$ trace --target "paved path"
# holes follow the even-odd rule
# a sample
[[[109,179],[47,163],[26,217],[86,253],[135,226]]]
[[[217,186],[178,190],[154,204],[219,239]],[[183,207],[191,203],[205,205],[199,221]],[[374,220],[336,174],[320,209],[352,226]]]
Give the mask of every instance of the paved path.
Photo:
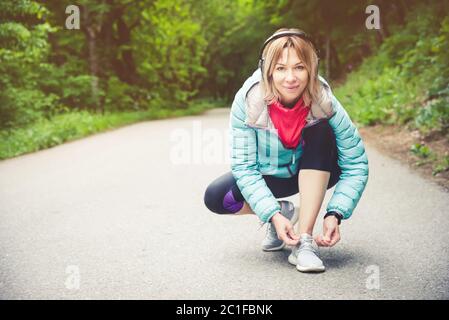
[[[421,178],[405,166],[379,153],[366,143],[370,166],[370,178],[364,194],[352,218],[342,224],[342,241],[334,248],[320,250],[328,271],[322,274],[302,274],[286,262],[290,250],[274,253],[264,253],[259,247],[265,233],[254,216],[234,217],[211,214],[203,205],[203,192],[210,181],[229,170],[224,150],[229,109],[218,109],[201,116],[144,122],[62,145],[54,148],[0,162],[0,297],[4,299],[327,299],[449,299],[449,195],[436,185]],[[332,193],[327,193],[322,212]],[[287,198],[298,204],[299,196]]]

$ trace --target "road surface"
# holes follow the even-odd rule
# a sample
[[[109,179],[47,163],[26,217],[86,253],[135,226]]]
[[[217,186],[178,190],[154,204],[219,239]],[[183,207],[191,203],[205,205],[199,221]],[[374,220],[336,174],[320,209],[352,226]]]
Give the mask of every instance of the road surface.
[[[381,154],[365,142],[370,166],[370,175],[367,187],[351,219],[342,223],[342,240],[336,247],[319,250],[328,271],[321,274],[302,274],[287,262],[289,249],[273,253],[263,252],[259,246],[265,232],[255,216],[221,216],[209,212],[203,203],[204,190],[211,181],[229,170],[227,135],[229,109],[218,109],[199,116],[143,122],[82,139],[49,149],[0,162],[0,298],[5,299],[434,299],[449,299],[449,195],[441,187],[418,176],[404,165]],[[315,232],[321,231],[321,218],[332,193],[333,189],[327,192]],[[298,195],[286,198],[299,205]]]

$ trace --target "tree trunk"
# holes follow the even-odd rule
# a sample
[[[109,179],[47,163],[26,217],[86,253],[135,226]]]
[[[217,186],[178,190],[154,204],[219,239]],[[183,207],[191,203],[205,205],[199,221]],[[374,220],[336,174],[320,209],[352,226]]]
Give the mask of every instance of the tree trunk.
[[[403,25],[405,24],[405,17],[407,10],[406,3],[405,5],[404,0],[402,0],[398,3],[394,4],[394,5],[396,9],[398,19],[400,24]]]
[[[121,67],[118,68],[118,74],[120,79],[130,84],[135,84],[137,81],[137,76],[136,67],[133,55],[132,49],[123,49],[122,54],[122,60],[120,61]],[[131,43],[131,31],[124,21],[122,16],[120,16],[117,21],[118,41],[118,46],[127,45]]]
[[[331,75],[330,62],[330,46],[331,42],[329,34],[326,35],[325,44],[325,49],[326,53],[325,57],[326,65],[326,75],[327,79],[330,79]]]
[[[97,44],[98,36],[101,30],[102,20],[102,16],[99,17],[99,21],[95,21],[92,13],[88,11],[88,10],[85,6],[83,9],[83,25],[85,26],[83,29],[87,39],[88,53],[88,60],[90,75],[92,76],[91,87],[91,94],[98,112],[104,113],[104,111],[100,100],[99,93],[99,80],[100,66],[98,56],[97,48]]]
[[[93,77],[91,83],[91,93],[96,105],[98,105],[98,69],[99,71],[98,59],[96,51],[96,36],[94,31],[89,27],[87,27],[88,39],[88,55],[89,53],[88,60],[90,69],[90,73]]]
[[[333,43],[331,43],[330,48],[331,53],[331,57],[330,60],[333,61],[334,68],[336,75],[335,73],[335,77],[337,77],[340,75],[341,69],[340,71],[341,65],[340,60],[339,60],[336,48]]]

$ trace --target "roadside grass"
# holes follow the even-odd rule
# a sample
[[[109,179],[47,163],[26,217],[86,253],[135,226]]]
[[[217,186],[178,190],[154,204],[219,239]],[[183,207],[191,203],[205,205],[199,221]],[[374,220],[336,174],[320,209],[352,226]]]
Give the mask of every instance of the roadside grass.
[[[80,111],[61,114],[48,119],[41,119],[36,122],[25,127],[0,131],[0,159],[6,159],[48,148],[70,141],[108,130],[143,121],[162,119],[200,114],[207,110],[219,107],[226,107],[225,101],[198,100],[193,102],[185,109],[162,109],[143,111],[121,112],[107,112],[103,114],[98,114],[86,111]]]

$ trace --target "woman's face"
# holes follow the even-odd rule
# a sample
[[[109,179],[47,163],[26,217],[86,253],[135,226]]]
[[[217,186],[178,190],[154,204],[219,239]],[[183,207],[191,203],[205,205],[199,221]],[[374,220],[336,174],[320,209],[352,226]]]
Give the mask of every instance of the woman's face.
[[[276,64],[272,75],[275,88],[277,89],[281,96],[281,102],[285,105],[295,103],[303,93],[308,83],[308,73],[303,62],[299,58],[295,51],[291,46],[283,49],[282,55]]]

